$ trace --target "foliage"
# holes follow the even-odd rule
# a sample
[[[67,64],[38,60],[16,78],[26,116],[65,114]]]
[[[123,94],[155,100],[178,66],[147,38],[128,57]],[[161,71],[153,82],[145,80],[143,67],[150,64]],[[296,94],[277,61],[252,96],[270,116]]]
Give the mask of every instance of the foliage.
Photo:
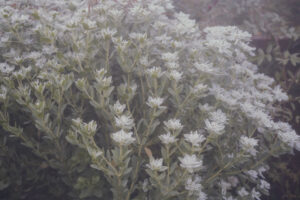
[[[280,87],[273,84],[273,79],[258,72],[257,67],[249,61],[249,56],[254,56],[254,49],[249,44],[252,35],[233,26],[225,27],[218,26],[201,29],[186,14],[176,13],[170,2],[157,0],[141,1],[118,0],[114,1],[98,1],[71,1],[42,1],[37,5],[30,1],[23,3],[2,1],[1,13],[0,72],[0,89],[1,156],[0,171],[2,196],[12,199],[34,199],[36,194],[45,191],[48,198],[95,199],[237,199],[259,199],[261,193],[268,194],[269,185],[263,174],[267,169],[266,160],[271,156],[292,152],[294,148],[299,148],[300,138],[288,123],[274,121],[271,117],[275,110],[274,103],[288,99]]]

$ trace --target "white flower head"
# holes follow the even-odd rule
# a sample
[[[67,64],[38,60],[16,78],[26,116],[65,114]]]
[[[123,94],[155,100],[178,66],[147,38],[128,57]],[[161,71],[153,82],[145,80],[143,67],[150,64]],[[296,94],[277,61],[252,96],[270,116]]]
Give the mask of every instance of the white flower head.
[[[172,133],[168,132],[167,134],[160,135],[159,138],[163,144],[167,144],[166,145],[174,143],[179,139],[176,139],[176,137],[170,134]]]
[[[121,145],[125,145],[126,146],[132,144],[136,139],[132,137],[133,133],[131,132],[125,132],[124,130],[120,130],[120,131],[113,133],[111,136],[114,141]]]
[[[151,68],[146,70],[146,73],[153,77],[158,78],[159,78],[165,73],[163,72],[162,72],[160,67],[153,67]]]
[[[241,148],[245,151],[249,153],[254,156],[256,155],[257,151],[254,147],[258,145],[258,140],[253,138],[250,138],[246,136],[241,136],[240,141]]]
[[[202,160],[198,160],[198,159],[195,154],[191,155],[186,154],[183,158],[181,156],[179,159],[181,163],[180,165],[181,167],[186,169],[188,172],[193,173],[195,171],[196,171],[203,167],[202,162],[203,164]]]
[[[213,112],[210,113],[210,120],[216,122],[220,124],[225,124],[227,121],[228,120],[225,113],[223,113],[219,108],[217,111]]]
[[[207,119],[205,121],[206,128],[209,133],[216,135],[220,135],[224,133],[224,128],[225,128],[224,124],[221,124],[217,122],[212,121],[212,122]]]
[[[176,63],[178,60],[178,52],[173,52],[175,53],[166,52],[168,53],[163,53],[162,55],[162,59],[167,62],[172,62]]]
[[[117,30],[108,28],[105,28],[100,31],[100,36],[101,34],[102,38],[107,39],[108,38],[112,38],[117,32]]]
[[[120,104],[120,102],[118,101],[114,104],[113,109],[114,113],[117,115],[121,115],[123,113],[126,106],[124,104]]]
[[[242,197],[249,195],[249,192],[247,191],[246,190],[243,186],[239,191],[238,189],[238,195]]]
[[[130,117],[132,116],[126,115],[120,115],[122,116],[115,117],[116,126],[122,129],[126,130],[130,130],[134,125],[134,120]]]
[[[193,131],[188,134],[184,134],[184,136],[185,140],[189,142],[194,146],[199,147],[201,143],[205,140],[205,137],[200,133],[198,132],[200,131]]]
[[[208,87],[206,84],[199,83],[198,85],[197,83],[197,85],[193,87],[193,93],[197,94],[202,93],[206,91]]]
[[[200,182],[201,182],[201,178],[200,177],[196,175],[193,181],[192,177],[189,177],[186,182],[185,187],[186,190],[188,190],[190,195],[191,195],[196,192],[200,190],[202,190],[202,186]]]
[[[149,107],[154,108],[164,108],[166,107],[160,105],[163,103],[164,99],[159,97],[151,97],[151,95],[148,99],[147,103],[146,103]]]
[[[6,63],[0,63],[0,71],[5,74],[8,74],[12,72],[15,68],[14,66],[11,66]]]
[[[181,80],[183,73],[179,72],[176,70],[172,70],[168,73],[168,77],[172,80],[175,80],[177,83],[180,79]]]
[[[161,165],[163,164],[163,160],[162,158],[158,159],[152,159],[154,158],[150,159],[150,163],[145,165],[147,166],[147,167],[154,171],[159,171],[161,172],[166,170],[167,168],[168,167]]]
[[[169,120],[164,122],[164,123],[168,130],[181,130],[183,127],[181,123],[180,124],[180,120],[176,119],[171,119]]]

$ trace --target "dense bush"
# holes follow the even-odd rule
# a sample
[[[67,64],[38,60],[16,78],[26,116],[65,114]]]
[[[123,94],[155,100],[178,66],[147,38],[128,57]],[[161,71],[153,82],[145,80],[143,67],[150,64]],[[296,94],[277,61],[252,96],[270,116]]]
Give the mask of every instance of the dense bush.
[[[86,1],[63,2],[59,1],[33,3],[29,1],[24,3],[2,1],[1,13],[0,74],[1,93],[0,100],[1,145],[0,182],[3,197],[13,199],[55,198],[138,199],[260,199],[261,193],[267,194],[270,186],[263,174],[268,168],[265,161],[271,156],[292,152],[295,147],[299,149],[299,137],[288,123],[274,121],[270,116],[274,114],[274,103],[288,98],[274,82],[272,78],[258,72],[257,67],[249,61],[249,56],[253,56],[254,48],[249,45],[251,35],[233,26],[225,27],[209,27],[202,30],[186,14],[174,12],[171,2],[158,0],[140,1],[118,0],[112,1]]]

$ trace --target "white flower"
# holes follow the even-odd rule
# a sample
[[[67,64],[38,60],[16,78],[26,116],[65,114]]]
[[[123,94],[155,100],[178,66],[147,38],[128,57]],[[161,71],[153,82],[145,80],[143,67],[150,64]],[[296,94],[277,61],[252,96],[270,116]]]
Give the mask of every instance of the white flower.
[[[103,154],[103,152],[94,148],[87,146],[87,149],[90,156],[94,159],[95,159]]]
[[[175,139],[177,138],[169,133],[171,132],[169,132],[166,134],[160,135],[159,138],[162,142],[163,143],[167,145],[173,143],[177,141],[179,139]]]
[[[261,194],[257,191],[256,191],[254,187],[251,192],[251,197],[257,200],[262,200],[260,198]]]
[[[200,182],[201,182],[201,178],[198,176],[197,175],[193,181],[192,177],[189,177],[186,182],[185,187],[186,190],[188,190],[190,195],[194,194],[193,193],[198,191],[202,189],[202,186]]]
[[[279,137],[281,140],[292,148],[294,148],[295,147],[298,142],[299,144],[300,138],[300,136],[296,134],[296,132],[294,130],[290,130],[287,132],[280,131],[277,133]]]
[[[132,116],[126,115],[120,115],[122,116],[115,117],[116,126],[122,129],[129,130],[134,126],[134,120],[130,117]]]
[[[126,106],[124,104],[120,104],[120,102],[118,101],[114,104],[113,108],[113,112],[114,110],[115,114],[120,115],[122,114]]]
[[[268,190],[266,191],[270,190],[270,185],[267,181],[263,180],[260,180],[260,184],[259,187],[264,190]]]
[[[181,123],[180,124],[180,120],[176,119],[171,119],[165,122],[164,123],[168,130],[181,130],[183,127]]]
[[[0,63],[0,71],[3,73],[8,74],[12,72],[15,68],[14,66],[11,66],[6,63]]]
[[[176,70],[171,70],[168,75],[169,78],[176,81],[177,82],[182,78],[182,74],[184,73],[179,72]]]
[[[218,71],[213,67],[212,63],[204,62],[205,63],[201,63],[195,62],[197,63],[194,63],[195,68],[200,71],[205,73],[212,74],[216,73]]]
[[[165,169],[169,169],[167,167],[162,165],[163,161],[163,159],[162,158],[158,159],[152,159],[154,158],[150,159],[150,163],[145,165],[147,166],[147,167],[154,171],[162,171],[160,172],[167,170]]]
[[[168,53],[163,53],[162,55],[162,59],[167,62],[171,62],[176,63],[178,60],[178,52],[173,52],[175,53],[166,52]]]
[[[213,112],[210,113],[210,120],[216,122],[220,124],[225,124],[227,122],[227,118],[225,113],[223,113],[219,108],[217,111]]]
[[[238,191],[238,195],[242,197],[249,195],[249,191],[248,193],[244,187],[243,187],[239,190]]]
[[[123,130],[121,130],[117,132],[112,134],[111,136],[114,141],[121,145],[125,145],[125,146],[129,145],[135,141],[136,139],[132,137],[133,132],[126,132]]]
[[[249,153],[254,156],[256,155],[257,151],[254,147],[258,145],[258,140],[253,138],[250,138],[246,136],[241,136],[240,141],[241,148],[245,151]]]
[[[244,172],[248,175],[254,180],[258,178],[258,173],[254,170],[251,170]]]
[[[205,138],[202,134],[197,131],[193,131],[188,134],[184,134],[185,140],[191,143],[192,145],[197,147],[201,145],[200,144],[205,140]]]
[[[163,72],[162,72],[160,67],[153,67],[151,68],[146,70],[146,73],[150,75],[151,76],[156,77],[154,78],[159,78],[165,73]]]
[[[205,84],[200,83],[198,84],[197,85],[193,87],[193,93],[197,93],[196,94],[198,93],[202,93],[206,91],[208,86]]]
[[[5,100],[6,98],[7,92],[7,88],[5,86],[1,85],[0,96],[0,100]]]
[[[198,194],[197,200],[207,200],[207,196],[201,189]]]
[[[206,129],[207,129],[209,133],[216,135],[220,135],[223,134],[225,126],[223,125],[225,124],[221,124],[217,122],[210,122],[207,118],[205,121]]]
[[[146,103],[149,107],[154,108],[164,108],[166,107],[160,105],[163,103],[164,99],[159,97],[151,97],[151,95],[148,99],[147,103]]]
[[[227,192],[227,189],[228,191],[231,187],[231,184],[223,180],[221,180],[220,184],[221,188],[221,192],[223,196],[225,196]]]
[[[100,32],[100,36],[101,35],[103,39],[104,37],[104,39],[113,37],[117,32],[117,30],[108,28],[104,28],[106,29],[102,29]]]
[[[188,169],[188,172],[192,173],[202,167],[202,162],[203,164],[202,160],[198,160],[196,156],[196,155],[192,154],[194,155],[187,155],[187,154],[182,158],[181,156],[179,159],[181,163],[180,166],[186,169],[187,171]]]

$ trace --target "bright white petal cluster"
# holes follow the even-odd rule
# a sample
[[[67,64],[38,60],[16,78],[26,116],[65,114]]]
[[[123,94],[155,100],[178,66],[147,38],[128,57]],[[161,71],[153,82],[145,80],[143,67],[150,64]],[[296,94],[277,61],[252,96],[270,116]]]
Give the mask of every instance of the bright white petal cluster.
[[[126,146],[132,144],[136,139],[132,137],[133,133],[131,132],[125,132],[124,130],[120,130],[120,131],[113,133],[111,136],[114,141],[121,145],[125,145]]]
[[[186,169],[188,172],[193,173],[195,171],[200,170],[198,169],[202,168],[202,164],[203,164],[202,160],[198,160],[198,159],[195,154],[191,155],[186,154],[184,157],[180,157],[179,159],[181,163],[180,165],[181,167]]]
[[[216,135],[220,135],[224,133],[224,128],[225,128],[224,124],[221,124],[213,121],[209,121],[207,118],[205,121],[206,128],[209,133]]]
[[[168,77],[172,80],[175,80],[177,82],[182,79],[182,73],[177,71],[178,70],[170,70],[172,71],[168,73]]]
[[[126,115],[122,115],[118,117],[115,117],[116,126],[122,129],[126,130],[130,130],[134,125],[134,120],[130,117],[132,116]]]
[[[165,122],[164,121],[164,125],[168,128],[167,129],[171,131],[181,130],[183,127],[181,123],[180,124],[180,120],[176,119],[171,119]]]
[[[167,167],[162,165],[163,163],[163,159],[161,158],[159,159],[150,159],[150,163],[145,165],[147,166],[147,167],[154,171],[161,171],[161,172],[166,170],[167,168]]]
[[[257,151],[254,147],[258,145],[258,140],[253,138],[250,138],[246,136],[241,136],[240,141],[241,148],[245,151],[249,153],[254,156],[256,155]]]
[[[151,68],[146,70],[146,73],[153,77],[159,78],[165,73],[163,72],[162,72],[160,67],[153,67]]]
[[[147,104],[149,107],[154,108],[162,108],[164,107],[160,105],[163,103],[164,99],[159,97],[151,97],[151,95],[148,99]]]
[[[168,132],[167,134],[160,135],[159,138],[163,144],[167,144],[166,145],[174,143],[179,139],[176,139],[176,137],[170,134],[172,133]]]
[[[184,136],[185,140],[192,144],[194,146],[199,147],[201,143],[205,140],[205,138],[202,134],[197,131],[193,131],[188,134],[184,134]]]
[[[120,102],[118,101],[114,104],[113,109],[114,113],[118,115],[121,115],[123,112],[126,106],[124,104],[120,104]]]

